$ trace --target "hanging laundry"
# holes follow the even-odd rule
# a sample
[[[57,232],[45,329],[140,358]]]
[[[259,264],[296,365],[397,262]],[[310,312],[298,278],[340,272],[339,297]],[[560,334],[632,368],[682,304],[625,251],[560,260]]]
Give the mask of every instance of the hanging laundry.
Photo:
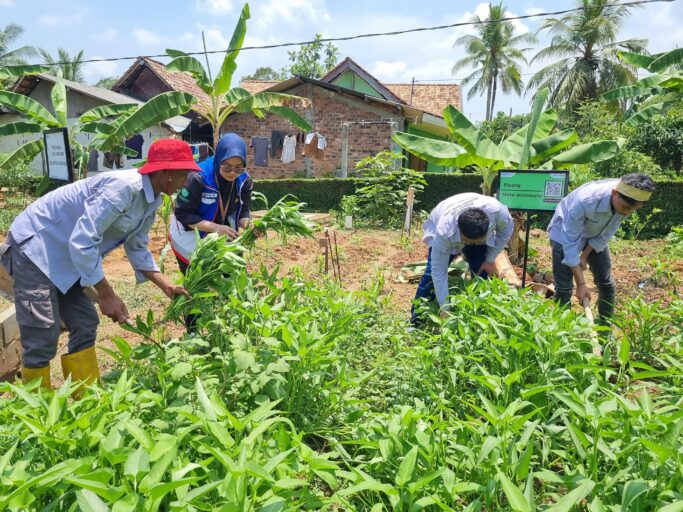
[[[283,146],[282,155],[281,159],[283,163],[290,163],[295,161],[296,148],[297,142],[295,135],[286,135],[283,142]]]
[[[98,159],[98,154],[97,150],[91,150],[89,153],[89,158],[87,168],[88,173],[94,172],[98,172],[99,170]]]
[[[125,146],[130,149],[131,149],[137,153],[135,156],[127,156],[128,160],[137,160],[142,158],[142,153],[144,141],[142,134],[137,134],[125,141]]]
[[[253,158],[255,166],[262,167],[268,167],[268,150],[270,147],[270,139],[267,137],[257,136],[252,137],[250,147],[254,147],[254,154]]]
[[[124,165],[123,162],[123,155],[118,153],[104,152],[103,166],[110,169],[122,169]]]
[[[325,156],[325,152],[327,145],[326,138],[317,132],[313,132],[306,135],[302,156],[308,156],[318,160],[324,160]]]
[[[270,155],[272,158],[276,158],[277,150],[279,149],[283,149],[283,145],[285,137],[288,132],[279,130],[273,130],[271,133],[271,140]]]

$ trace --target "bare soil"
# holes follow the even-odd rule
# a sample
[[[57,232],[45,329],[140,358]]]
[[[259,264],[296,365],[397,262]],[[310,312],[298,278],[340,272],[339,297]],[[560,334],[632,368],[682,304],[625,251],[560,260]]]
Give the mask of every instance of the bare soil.
[[[357,290],[371,285],[378,276],[382,276],[384,281],[383,294],[386,298],[390,311],[407,317],[417,284],[413,282],[404,282],[402,268],[406,263],[417,263],[426,259],[427,251],[421,240],[421,230],[414,231],[408,238],[395,231],[366,230],[330,231],[333,252],[335,234],[342,286],[350,290]],[[617,284],[618,302],[641,293],[648,302],[659,300],[668,301],[672,290],[683,282],[683,259],[666,259],[674,277],[668,282],[655,287],[651,282],[642,287],[637,285],[653,274],[655,264],[663,258],[665,244],[664,239],[634,242],[613,241],[611,247],[613,258],[613,274]],[[284,246],[276,236],[258,240],[257,248],[246,257],[251,271],[264,264],[270,271],[279,265],[279,276],[300,273],[307,278],[320,279],[334,279],[332,261],[328,261],[328,273],[325,275],[325,261],[318,239],[292,239]],[[136,285],[134,275],[122,249],[116,249],[105,260],[105,273],[115,289],[123,299],[132,315],[145,315],[150,308],[157,319],[162,317],[168,298],[150,283]],[[114,349],[113,339],[119,335],[132,344],[140,343],[140,337],[125,330],[107,318],[102,316],[96,346],[107,349]],[[549,271],[551,267],[551,252],[545,233],[540,230],[534,230],[529,245],[537,252],[529,260],[536,263],[541,271]],[[154,255],[158,258],[167,240],[160,229],[152,230],[150,247]],[[166,273],[175,279],[179,276],[176,259],[169,250],[164,261]],[[181,336],[185,330],[183,324],[169,323],[165,325],[167,337]],[[114,362],[105,352],[100,351],[102,372],[106,373],[114,366]],[[57,385],[62,381],[60,364],[55,361],[52,366],[53,385]],[[58,355],[66,352],[67,333],[62,334]],[[596,291],[589,278],[591,293],[596,297]],[[319,232],[317,238],[324,237]]]

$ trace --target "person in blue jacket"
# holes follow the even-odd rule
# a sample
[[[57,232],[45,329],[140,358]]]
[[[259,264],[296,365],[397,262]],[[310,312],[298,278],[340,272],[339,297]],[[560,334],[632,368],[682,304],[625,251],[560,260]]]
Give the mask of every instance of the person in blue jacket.
[[[170,240],[172,249],[177,259],[180,270],[184,274],[190,262],[190,257],[196,246],[195,228],[199,231],[202,237],[209,233],[221,233],[232,239],[237,237],[240,229],[246,227],[251,219],[250,206],[253,183],[249,175],[246,171],[247,151],[246,145],[240,136],[234,133],[227,133],[220,138],[213,156],[199,163],[201,171],[189,176],[184,186],[177,194],[174,212],[170,225]],[[185,320],[189,330],[194,320],[190,318]]]

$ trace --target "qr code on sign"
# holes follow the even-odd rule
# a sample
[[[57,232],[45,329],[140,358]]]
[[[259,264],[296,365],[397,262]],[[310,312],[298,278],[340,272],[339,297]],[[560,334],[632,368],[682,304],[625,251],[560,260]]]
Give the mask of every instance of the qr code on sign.
[[[562,198],[562,183],[555,181],[545,181],[545,197],[556,198]]]

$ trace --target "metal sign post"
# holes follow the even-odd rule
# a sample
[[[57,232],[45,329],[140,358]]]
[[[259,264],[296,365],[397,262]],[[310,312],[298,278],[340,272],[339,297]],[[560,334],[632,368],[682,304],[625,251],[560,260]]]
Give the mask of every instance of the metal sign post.
[[[47,173],[50,179],[54,181],[61,182],[61,184],[74,182],[73,164],[67,128],[57,128],[43,131],[44,143],[47,166]]]
[[[526,213],[526,230],[523,265],[522,288],[526,286],[526,275],[528,258],[529,234],[529,217],[531,211],[554,211],[561,199],[568,193],[568,171],[544,170],[499,170],[499,176],[498,200],[512,210],[518,210]]]

